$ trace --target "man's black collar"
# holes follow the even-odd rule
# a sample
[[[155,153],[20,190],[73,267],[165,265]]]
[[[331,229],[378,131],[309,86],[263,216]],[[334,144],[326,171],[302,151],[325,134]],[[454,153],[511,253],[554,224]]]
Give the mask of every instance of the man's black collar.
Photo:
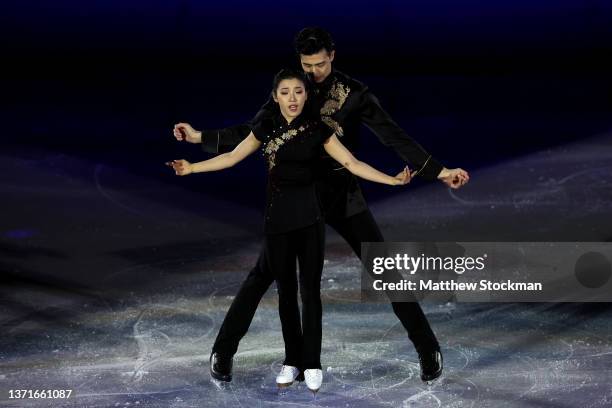
[[[315,83],[315,87],[321,91],[325,91],[329,90],[334,81],[336,77],[336,72],[334,68],[333,67],[330,73],[324,81],[320,83]]]

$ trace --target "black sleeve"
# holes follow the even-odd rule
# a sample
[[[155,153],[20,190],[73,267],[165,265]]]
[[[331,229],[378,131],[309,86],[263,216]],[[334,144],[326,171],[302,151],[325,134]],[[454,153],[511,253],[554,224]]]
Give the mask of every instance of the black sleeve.
[[[435,181],[443,166],[429,154],[413,139],[406,134],[403,130],[380,105],[378,99],[366,88],[361,96],[361,107],[360,112],[362,122],[376,135],[383,145],[391,148],[405,161],[415,168],[411,169],[424,178]]]
[[[319,122],[317,131],[319,135],[321,142],[321,144],[324,144],[329,138],[335,134],[335,130],[323,122]]]
[[[266,136],[270,134],[272,130],[271,118],[263,118],[252,125],[251,130],[256,139],[261,142],[265,142]]]
[[[205,152],[214,154],[227,152],[233,150],[240,142],[246,138],[256,125],[266,118],[271,116],[277,108],[271,97],[267,102],[263,105],[254,117],[248,122],[244,124],[236,125],[221,129],[205,130],[202,131],[202,148]]]

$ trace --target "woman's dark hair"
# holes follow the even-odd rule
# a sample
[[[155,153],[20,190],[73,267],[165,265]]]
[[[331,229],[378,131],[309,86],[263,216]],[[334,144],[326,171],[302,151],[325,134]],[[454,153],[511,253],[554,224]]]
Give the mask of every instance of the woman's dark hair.
[[[275,94],[281,81],[288,79],[297,79],[303,82],[307,94],[310,90],[310,81],[307,75],[303,71],[287,68],[282,69],[274,76],[272,88],[272,94]]]
[[[294,38],[294,46],[295,50],[298,55],[312,55],[317,53],[324,49],[329,53],[335,50],[335,44],[330,33],[327,31],[319,27],[308,27],[301,30]]]

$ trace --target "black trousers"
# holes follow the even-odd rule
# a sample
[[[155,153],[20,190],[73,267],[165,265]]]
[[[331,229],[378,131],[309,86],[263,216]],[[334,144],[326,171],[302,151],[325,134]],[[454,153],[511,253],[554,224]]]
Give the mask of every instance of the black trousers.
[[[227,313],[213,346],[213,352],[231,355],[235,355],[240,341],[247,332],[259,303],[265,293],[274,280],[273,276],[265,259],[265,249],[241,286]],[[391,302],[392,307],[395,314],[407,332],[410,339],[418,351],[433,350],[439,350],[439,344],[421,308],[417,302]],[[370,211],[367,210],[353,216],[337,220],[326,220],[327,224],[339,233],[351,247],[357,256],[361,257],[361,242],[384,242],[383,237]]]
[[[322,319],[322,308],[320,294],[320,284],[324,258],[325,236],[325,226],[323,222],[285,233],[265,235],[265,261],[277,284],[279,303],[279,311],[285,348],[285,359],[284,364],[306,369],[321,368],[320,358],[322,335],[321,323]],[[296,257],[299,264],[299,289],[302,302],[301,323],[297,297],[298,285],[296,274]]]

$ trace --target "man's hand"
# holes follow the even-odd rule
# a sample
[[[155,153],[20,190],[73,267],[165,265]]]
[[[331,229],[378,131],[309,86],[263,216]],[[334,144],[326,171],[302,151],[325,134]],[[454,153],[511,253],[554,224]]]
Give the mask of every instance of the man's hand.
[[[175,172],[176,175],[182,176],[190,174],[193,172],[192,164],[189,162],[185,160],[172,160],[174,161],[164,163],[168,166],[173,168]]]
[[[190,143],[202,143],[202,134],[200,131],[196,131],[189,123],[178,123],[174,125],[173,133],[175,137],[179,142],[184,140]]]
[[[439,174],[437,178],[449,187],[453,189],[457,189],[466,184],[469,180],[469,176],[468,172],[460,168],[452,169],[443,168]]]

